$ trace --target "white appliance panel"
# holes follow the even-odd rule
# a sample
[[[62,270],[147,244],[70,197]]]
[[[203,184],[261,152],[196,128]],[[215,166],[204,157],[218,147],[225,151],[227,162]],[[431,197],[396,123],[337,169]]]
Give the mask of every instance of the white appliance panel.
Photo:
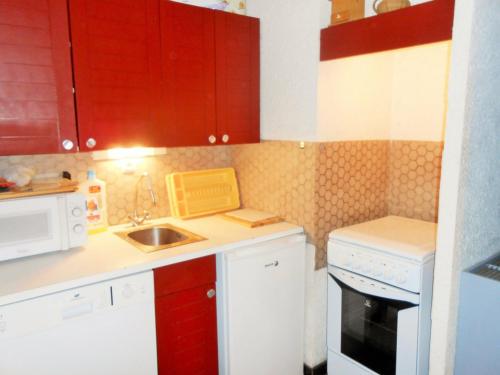
[[[329,276],[328,285],[328,369],[331,374],[361,375],[381,373],[410,374],[424,375],[428,373],[430,326],[436,224],[392,216],[383,218],[336,230],[331,233],[328,249]],[[379,330],[378,326],[386,328]]]
[[[152,271],[83,287],[1,307],[0,309],[0,350],[2,357],[0,363],[0,374],[5,375],[89,375],[106,375],[110,374],[131,375],[141,374],[152,375],[157,374],[156,343],[153,278]]]
[[[300,235],[273,241],[264,245],[240,250],[219,256],[218,288],[222,288],[223,294],[219,293],[219,310],[222,314],[222,325],[219,332],[221,358],[220,363],[221,374],[230,375],[273,375],[277,374],[298,375],[303,373],[303,331],[304,309],[305,237]]]
[[[0,200],[0,261],[40,254],[53,251],[65,250],[85,244],[87,237],[85,210],[85,196],[80,193],[62,193],[64,194],[47,195],[23,198]]]

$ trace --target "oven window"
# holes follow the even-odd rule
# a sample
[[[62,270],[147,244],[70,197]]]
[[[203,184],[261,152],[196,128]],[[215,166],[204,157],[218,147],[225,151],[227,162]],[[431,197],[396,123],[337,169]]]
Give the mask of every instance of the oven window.
[[[342,290],[341,340],[341,352],[345,355],[375,372],[382,375],[388,375],[395,374],[396,370],[397,336],[397,329],[398,311],[415,306],[410,303],[386,299],[363,294],[336,280]]]

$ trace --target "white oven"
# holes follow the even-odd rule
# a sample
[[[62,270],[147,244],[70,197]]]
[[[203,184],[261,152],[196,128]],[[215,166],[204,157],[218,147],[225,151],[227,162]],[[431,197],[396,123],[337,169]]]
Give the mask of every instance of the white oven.
[[[65,250],[83,245],[87,238],[85,204],[85,196],[80,193],[62,193],[64,194],[47,195],[1,200],[0,205],[0,261],[34,255],[52,251]]]
[[[427,375],[430,332],[430,321],[436,224],[390,216],[385,218],[340,229],[332,232],[328,246],[328,319],[327,323],[328,373],[334,375]]]

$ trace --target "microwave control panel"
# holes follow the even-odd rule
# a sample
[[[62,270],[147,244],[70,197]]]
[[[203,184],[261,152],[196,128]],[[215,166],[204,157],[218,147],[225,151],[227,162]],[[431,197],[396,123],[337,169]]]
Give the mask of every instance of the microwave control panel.
[[[87,240],[86,210],[86,199],[84,194],[78,193],[72,193],[63,196],[66,197],[66,209],[65,207],[68,229],[68,248],[71,248],[81,246],[85,244]]]

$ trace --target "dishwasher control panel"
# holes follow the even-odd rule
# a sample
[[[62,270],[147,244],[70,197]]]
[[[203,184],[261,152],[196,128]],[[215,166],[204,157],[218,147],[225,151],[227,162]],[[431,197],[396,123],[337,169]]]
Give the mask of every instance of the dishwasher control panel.
[[[146,302],[154,302],[153,276],[151,272],[142,273],[83,286],[3,306],[0,306],[0,340],[12,337],[17,337],[30,334],[37,331],[48,329],[64,323],[86,318],[94,314],[98,314],[116,309]]]
[[[154,301],[154,288],[149,286],[154,285],[152,273],[142,273],[131,276],[115,279],[110,282],[110,285],[112,293],[112,306],[115,308],[120,308],[143,302]]]

